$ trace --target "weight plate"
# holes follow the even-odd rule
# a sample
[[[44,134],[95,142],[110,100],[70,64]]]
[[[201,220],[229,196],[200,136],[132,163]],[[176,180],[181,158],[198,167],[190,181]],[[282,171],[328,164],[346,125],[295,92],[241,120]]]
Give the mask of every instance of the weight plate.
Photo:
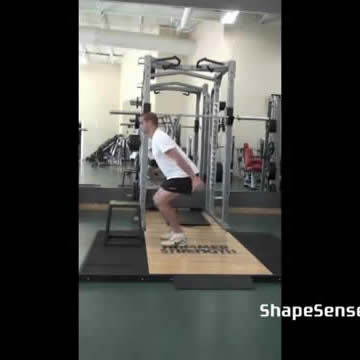
[[[276,174],[276,164],[274,162],[270,162],[269,165],[269,166],[266,173],[267,175],[268,180],[275,180]]]
[[[269,132],[271,133],[275,133],[277,130],[277,123],[275,119],[270,119],[269,122]]]
[[[269,187],[269,192],[276,192],[276,184],[270,184]]]

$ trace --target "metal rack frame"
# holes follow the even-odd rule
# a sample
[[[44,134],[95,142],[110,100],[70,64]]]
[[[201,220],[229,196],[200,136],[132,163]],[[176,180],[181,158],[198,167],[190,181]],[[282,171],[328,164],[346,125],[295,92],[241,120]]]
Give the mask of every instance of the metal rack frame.
[[[206,202],[205,209],[215,220],[225,227],[228,227],[227,220],[228,220],[230,187],[230,171],[232,139],[232,129],[234,118],[234,85],[236,66],[234,61],[230,61],[226,63],[211,62],[211,65],[200,65],[201,60],[208,62],[208,59],[202,59],[195,65],[181,65],[180,61],[176,64],[168,59],[158,59],[148,55],[144,57],[144,82],[142,88],[142,109],[143,113],[151,111],[150,92],[156,88],[160,90],[161,87],[172,88],[173,91],[176,87],[183,89],[185,88],[182,83],[173,83],[150,85],[150,79],[156,77],[177,75],[181,74],[204,79],[209,80],[214,82],[214,95],[212,99],[211,113],[208,113],[206,103],[203,107],[204,114],[199,115],[200,105],[200,96],[197,96],[196,114],[190,116],[195,116],[195,127],[198,128],[199,120],[200,115],[203,119],[210,119],[207,121],[202,121],[203,125],[207,122],[210,137],[208,154],[203,154],[205,159],[210,161],[204,161],[209,165],[209,169],[206,184]],[[224,168],[222,190],[222,196],[217,198],[217,200],[222,200],[221,213],[220,217],[216,212],[215,205],[216,177],[216,161],[217,139],[218,133],[217,128],[219,116],[219,104],[221,80],[226,73],[228,76],[228,86],[226,106],[226,128]],[[145,218],[146,184],[146,176],[144,169],[147,162],[147,137],[142,133],[142,146],[140,152],[140,196],[140,204],[142,216],[142,228],[146,229]],[[197,73],[199,72],[208,72],[214,74],[213,76],[205,76]],[[195,150],[198,143],[198,137],[195,141]],[[207,147],[206,141],[201,147]],[[204,134],[201,139],[207,138]],[[203,98],[206,99],[206,91]],[[203,126],[203,132],[207,126]]]
[[[234,116],[234,93],[236,69],[236,61],[229,61],[224,64],[204,58],[198,61],[196,65],[181,65],[180,59],[174,57],[159,59],[148,55],[143,58],[144,72],[142,88],[142,112],[126,111],[110,111],[111,114],[126,115],[138,115],[151,111],[150,95],[151,91],[177,91],[197,95],[195,114],[175,114],[155,112],[159,115],[195,118],[194,154],[196,154],[195,162],[198,166],[198,153],[200,119],[202,119],[201,130],[200,169],[200,175],[206,179],[205,198],[205,209],[212,218],[225,228],[228,228],[229,200],[230,196],[231,178],[232,131],[234,119],[243,120],[266,121],[271,118],[264,116]],[[148,138],[141,132],[139,189],[139,204],[141,211],[141,229],[146,230],[145,214],[146,208],[146,172],[148,157]],[[218,137],[218,124],[220,119],[226,120],[222,185],[222,196],[216,196],[216,156]],[[208,84],[199,87],[179,82],[171,82],[151,84],[151,79],[176,75],[185,75],[202,79],[213,82],[213,89],[210,97]],[[228,77],[226,106],[224,114],[220,114],[220,90],[222,79],[226,74]],[[221,200],[221,209],[219,214],[215,205]],[[207,72],[214,75],[209,76],[198,73]],[[202,113],[200,113],[200,104],[202,100]],[[205,61],[207,65],[200,65]],[[177,63],[172,62],[177,59]]]

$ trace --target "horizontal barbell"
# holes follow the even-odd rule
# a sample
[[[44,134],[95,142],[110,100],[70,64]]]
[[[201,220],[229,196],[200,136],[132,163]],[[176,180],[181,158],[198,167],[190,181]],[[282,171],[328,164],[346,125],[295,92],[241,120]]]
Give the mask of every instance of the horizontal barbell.
[[[240,117],[236,117],[234,118],[238,120],[255,121],[266,121],[271,120],[267,117],[259,116],[238,116]]]
[[[226,115],[213,115],[193,114],[171,113],[164,113],[156,112],[157,115],[162,116],[184,117],[199,118],[214,118],[225,119],[229,117]],[[233,118],[239,120],[256,121],[268,121],[269,119],[268,117],[260,116],[238,116]],[[109,114],[116,115],[136,115],[141,116],[142,113],[138,112],[130,111],[120,111],[114,110],[109,112],[111,113]]]
[[[132,127],[136,125],[133,123],[121,123],[118,125],[123,126],[125,126]],[[171,122],[161,122],[160,125],[175,125]],[[189,128],[193,129],[195,127],[193,126],[187,126],[181,125],[181,128]],[[86,129],[85,131],[87,131]]]

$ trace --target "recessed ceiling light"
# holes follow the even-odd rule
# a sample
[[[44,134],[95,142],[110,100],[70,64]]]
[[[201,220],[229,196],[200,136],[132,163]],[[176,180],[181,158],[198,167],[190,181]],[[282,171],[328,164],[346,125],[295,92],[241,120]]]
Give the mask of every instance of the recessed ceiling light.
[[[228,11],[222,16],[221,21],[222,24],[234,24],[240,12],[241,11]]]

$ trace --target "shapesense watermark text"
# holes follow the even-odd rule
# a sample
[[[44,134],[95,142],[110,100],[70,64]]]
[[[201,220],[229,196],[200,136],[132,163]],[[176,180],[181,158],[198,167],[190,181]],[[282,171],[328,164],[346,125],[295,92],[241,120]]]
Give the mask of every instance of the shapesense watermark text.
[[[272,304],[260,304],[260,317],[279,317],[290,318],[293,320],[300,318],[348,318],[353,318],[360,317],[360,306],[323,306],[322,304],[318,304],[311,306],[283,306],[283,307]]]

